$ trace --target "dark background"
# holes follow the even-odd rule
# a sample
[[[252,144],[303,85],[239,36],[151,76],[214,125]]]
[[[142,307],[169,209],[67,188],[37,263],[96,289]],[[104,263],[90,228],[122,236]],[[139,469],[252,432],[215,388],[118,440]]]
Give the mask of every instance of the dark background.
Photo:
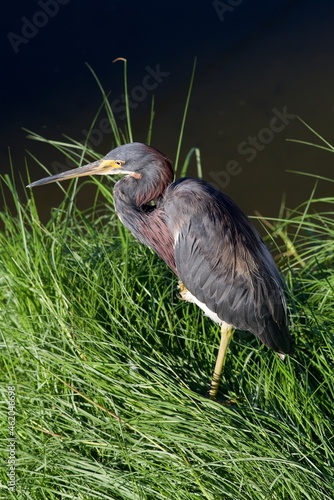
[[[100,92],[85,62],[91,65],[107,91],[111,90],[111,100],[119,99],[123,91],[123,64],[111,62],[119,56],[128,59],[129,92],[143,84],[148,66],[168,74],[133,110],[134,140],[145,141],[152,95],[155,94],[156,110],[152,144],[174,159],[194,57],[198,60],[197,68],[181,157],[182,161],[191,147],[200,147],[204,177],[210,181],[215,180],[212,173],[225,180],[227,161],[238,161],[240,173],[224,183],[224,190],[250,215],[256,210],[266,215],[276,216],[284,193],[289,207],[295,207],[309,196],[315,180],[287,172],[296,170],[333,177],[333,156],[329,153],[286,141],[286,138],[318,141],[296,118],[280,132],[250,161],[238,151],[239,145],[267,127],[273,115],[273,108],[297,114],[333,144],[334,104],[334,3],[330,1],[249,0],[220,2],[230,7],[224,14],[210,1],[187,2],[58,0],[63,4],[55,7],[56,0],[43,1],[58,12],[52,16],[47,16],[45,25],[14,49],[12,36],[21,36],[27,20],[45,22],[36,13],[43,11],[38,1],[14,1],[1,3],[1,140],[0,163],[1,174],[9,171],[8,147],[11,153],[16,177],[26,179],[26,149],[51,169],[52,161],[64,161],[51,146],[28,140],[22,126],[51,139],[59,139],[66,134],[80,141],[84,140],[83,130],[88,129],[101,102]],[[35,193],[42,209],[46,212],[62,198],[62,193],[56,185],[39,188]],[[114,146],[112,134],[104,134],[96,149],[104,155]],[[28,158],[30,175],[33,180],[44,176],[40,165]],[[331,194],[331,183],[321,182],[318,188],[318,196]],[[91,203],[87,192],[83,203]],[[125,123],[116,112],[120,125]]]

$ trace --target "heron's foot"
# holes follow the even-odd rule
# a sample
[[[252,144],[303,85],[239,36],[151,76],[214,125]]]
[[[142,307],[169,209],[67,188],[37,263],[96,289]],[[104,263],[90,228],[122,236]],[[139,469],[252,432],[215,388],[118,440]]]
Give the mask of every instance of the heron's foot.
[[[214,397],[210,394],[210,390],[208,390],[204,397],[219,404],[223,406],[231,407],[236,406],[240,404],[243,404],[246,400],[246,398],[242,396],[238,397],[239,396],[232,397],[228,399],[224,398],[224,396],[219,396],[217,395]]]
[[[187,300],[187,297],[188,291],[180,279],[178,283],[178,288],[180,293],[178,294],[178,298],[181,300]]]
[[[216,400],[217,395],[219,387],[220,379],[220,374],[218,374],[215,372],[214,372],[210,387],[208,394],[210,400]]]

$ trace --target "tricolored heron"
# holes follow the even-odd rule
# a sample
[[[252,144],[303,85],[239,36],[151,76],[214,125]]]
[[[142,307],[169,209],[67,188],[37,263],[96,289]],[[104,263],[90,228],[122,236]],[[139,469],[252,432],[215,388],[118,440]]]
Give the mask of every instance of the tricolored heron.
[[[282,357],[292,351],[282,279],[271,255],[260,236],[247,217],[231,199],[203,180],[192,178],[183,178],[173,182],[174,175],[171,163],[166,156],[153,147],[140,143],[130,143],[116,148],[101,159],[85,166],[45,178],[32,183],[27,187],[32,187],[73,178],[91,175],[125,175],[114,186],[114,200],[117,213],[123,223],[139,241],[147,245],[161,257],[178,277],[182,299],[198,305],[212,320],[221,325],[221,341],[210,389],[210,397],[216,397],[227,348],[234,328],[252,332],[268,347],[277,352]]]

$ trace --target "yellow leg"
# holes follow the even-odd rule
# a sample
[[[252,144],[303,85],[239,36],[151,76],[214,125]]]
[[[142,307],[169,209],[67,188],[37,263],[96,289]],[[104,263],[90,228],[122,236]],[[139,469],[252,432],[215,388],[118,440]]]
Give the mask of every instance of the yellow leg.
[[[227,349],[233,333],[233,326],[223,322],[221,328],[221,340],[218,354],[215,367],[211,384],[209,394],[210,399],[215,399],[218,391],[221,374],[224,364]]]

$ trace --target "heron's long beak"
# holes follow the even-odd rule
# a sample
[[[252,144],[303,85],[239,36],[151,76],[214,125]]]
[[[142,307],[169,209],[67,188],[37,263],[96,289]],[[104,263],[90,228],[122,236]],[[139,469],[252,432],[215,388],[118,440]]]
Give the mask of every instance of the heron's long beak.
[[[74,178],[92,175],[99,175],[122,174],[128,173],[121,168],[125,161],[117,160],[111,160],[101,159],[85,166],[67,171],[32,182],[26,187],[33,187],[47,184],[59,181],[62,181]]]

